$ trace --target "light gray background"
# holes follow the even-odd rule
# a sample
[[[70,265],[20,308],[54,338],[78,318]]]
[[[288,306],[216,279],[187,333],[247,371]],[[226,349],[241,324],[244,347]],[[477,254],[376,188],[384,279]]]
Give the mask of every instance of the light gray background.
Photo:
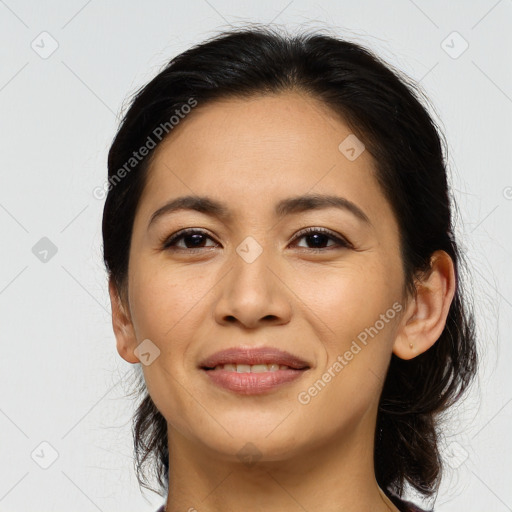
[[[2,237],[0,275],[1,380],[0,393],[0,511],[154,511],[163,499],[151,493],[139,494],[132,463],[131,416],[134,402],[122,397],[130,388],[125,377],[134,369],[116,354],[105,275],[101,258],[101,220],[103,201],[95,198],[92,191],[106,180],[106,155],[116,129],[123,102],[176,54],[224,28],[247,21],[272,22],[289,28],[326,28],[368,47],[421,83],[437,112],[449,142],[450,173],[461,212],[457,230],[474,271],[474,293],[483,362],[478,383],[462,406],[450,416],[443,445],[448,470],[435,506],[438,512],[502,512],[512,509],[511,400],[512,243],[510,233],[512,206],[512,177],[510,162],[512,99],[511,45],[512,1],[337,1],[265,0],[243,3],[225,0],[127,2],[91,0],[47,1],[0,0],[0,115],[1,139],[0,223]],[[58,248],[56,254],[43,252],[50,242]],[[59,456],[46,470],[40,466],[51,463],[54,449]]]

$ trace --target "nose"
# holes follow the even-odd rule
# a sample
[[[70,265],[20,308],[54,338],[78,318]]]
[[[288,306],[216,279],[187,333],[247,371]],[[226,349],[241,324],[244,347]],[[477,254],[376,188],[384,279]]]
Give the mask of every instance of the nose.
[[[290,322],[292,308],[290,300],[292,295],[279,271],[279,266],[271,258],[268,250],[264,250],[254,261],[246,260],[236,253],[233,258],[233,265],[228,273],[219,284],[219,296],[214,306],[214,317],[217,323],[225,325],[230,324],[238,324],[243,327],[252,329],[262,325],[281,325]]]

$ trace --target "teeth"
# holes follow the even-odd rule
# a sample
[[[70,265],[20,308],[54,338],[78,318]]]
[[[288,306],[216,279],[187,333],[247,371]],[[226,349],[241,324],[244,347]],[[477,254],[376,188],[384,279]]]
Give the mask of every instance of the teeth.
[[[258,364],[254,365],[240,364],[229,364],[219,365],[214,368],[214,370],[223,370],[236,372],[241,373],[245,373],[249,372],[256,373],[269,372],[274,372],[279,370],[283,370],[290,369],[287,365],[281,365],[274,363],[270,364]]]

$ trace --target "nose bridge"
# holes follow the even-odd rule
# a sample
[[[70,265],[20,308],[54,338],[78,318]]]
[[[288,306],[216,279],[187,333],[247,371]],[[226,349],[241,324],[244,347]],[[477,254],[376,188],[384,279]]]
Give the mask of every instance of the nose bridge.
[[[273,283],[271,277],[271,273],[268,268],[271,264],[271,250],[261,236],[258,241],[254,236],[246,236],[235,249],[235,254],[233,254],[233,288],[232,293],[238,294],[241,301],[262,300],[266,297],[266,303],[271,298]]]
[[[264,246],[263,236],[259,242],[255,236],[247,236],[236,246],[232,256],[232,266],[229,278],[225,281],[220,298],[216,305],[215,316],[218,322],[233,321],[233,317],[246,326],[253,326],[264,319],[282,322],[288,322],[291,308],[285,288],[275,276],[276,270],[271,270],[273,265],[272,244]]]

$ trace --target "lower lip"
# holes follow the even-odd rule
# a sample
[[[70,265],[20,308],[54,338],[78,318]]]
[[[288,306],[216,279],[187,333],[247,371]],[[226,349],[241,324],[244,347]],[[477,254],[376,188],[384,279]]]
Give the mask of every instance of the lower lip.
[[[265,372],[257,373],[247,372],[239,373],[234,371],[220,370],[205,370],[201,370],[208,376],[213,383],[221,387],[240,394],[249,395],[261,394],[298,379],[304,374],[306,370],[290,369],[284,369],[271,372]]]

